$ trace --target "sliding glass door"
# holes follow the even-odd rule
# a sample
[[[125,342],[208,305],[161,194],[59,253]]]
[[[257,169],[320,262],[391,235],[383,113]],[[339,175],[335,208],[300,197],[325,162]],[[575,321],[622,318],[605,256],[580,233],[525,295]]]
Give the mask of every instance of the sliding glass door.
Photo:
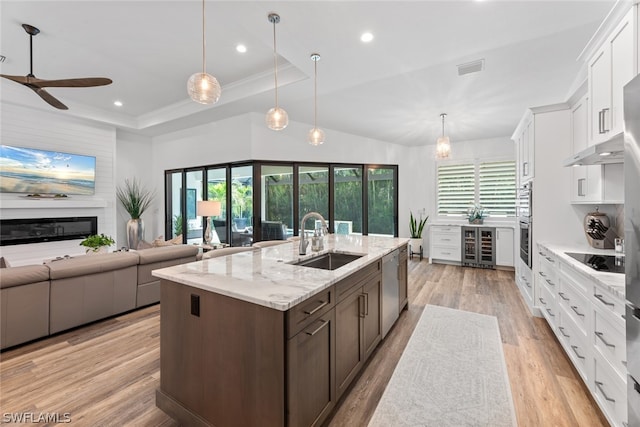
[[[299,223],[306,214],[310,212],[316,212],[322,215],[328,222],[329,218],[329,170],[328,166],[299,166],[298,170],[299,188],[298,192],[299,196],[299,216],[298,221]],[[319,222],[314,218],[309,218],[305,224],[305,230],[313,230],[320,226]]]
[[[367,168],[367,202],[368,234],[379,235],[387,235],[394,236],[397,232],[397,168],[372,166]]]
[[[223,167],[211,168],[207,170],[207,200],[219,201],[221,205],[221,214],[210,219],[211,223],[212,237],[212,243],[227,243],[229,240],[227,222],[227,168]]]
[[[334,227],[334,233],[339,234],[362,234],[363,230],[362,226],[363,210],[363,166],[355,166],[339,167],[337,166],[333,168],[334,183],[333,187],[334,201],[334,213],[333,217]]]
[[[236,166],[231,168],[231,246],[250,246],[253,241],[253,165],[242,166]]]
[[[260,236],[260,240],[283,240],[293,235],[294,223],[294,179],[293,166],[289,165],[271,165],[263,164],[261,167],[261,199],[260,214],[261,222],[260,227],[261,231]]]

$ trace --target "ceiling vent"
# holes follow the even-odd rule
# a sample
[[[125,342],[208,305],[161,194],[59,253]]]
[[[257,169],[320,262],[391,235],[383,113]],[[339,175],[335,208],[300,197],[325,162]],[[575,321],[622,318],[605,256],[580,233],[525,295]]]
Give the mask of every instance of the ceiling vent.
[[[457,64],[458,71],[458,75],[460,76],[473,73],[479,72],[484,69],[484,59],[474,61],[470,62],[458,65]]]

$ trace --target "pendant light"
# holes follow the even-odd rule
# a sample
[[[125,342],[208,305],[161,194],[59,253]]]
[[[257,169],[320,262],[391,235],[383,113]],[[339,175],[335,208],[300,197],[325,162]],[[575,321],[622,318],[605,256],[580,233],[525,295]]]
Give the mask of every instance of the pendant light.
[[[206,72],[206,52],[205,29],[205,0],[202,0],[202,63],[203,61],[202,72],[194,73],[189,79],[187,85],[188,93],[192,100],[204,104],[214,104],[219,100],[221,93],[221,88],[216,78]]]
[[[323,130],[317,127],[317,63],[321,58],[320,54],[314,53],[311,56],[311,58],[314,62],[314,127],[309,132],[307,140],[308,140],[309,144],[316,146],[323,144],[325,141],[325,134]]]
[[[276,29],[275,31],[276,24],[280,22],[280,16],[275,13],[271,13],[268,15],[268,19],[273,25],[273,34],[274,56],[274,62],[275,96],[275,106],[268,111],[266,115],[266,124],[270,129],[278,131],[287,127],[288,123],[288,113],[278,105],[278,93],[277,70],[277,61],[276,38]]]
[[[442,122],[442,136],[437,139],[436,150],[436,159],[445,159],[449,157],[451,149],[450,144],[450,140],[448,136],[445,136],[444,125],[446,115],[447,116],[446,112],[441,114]]]

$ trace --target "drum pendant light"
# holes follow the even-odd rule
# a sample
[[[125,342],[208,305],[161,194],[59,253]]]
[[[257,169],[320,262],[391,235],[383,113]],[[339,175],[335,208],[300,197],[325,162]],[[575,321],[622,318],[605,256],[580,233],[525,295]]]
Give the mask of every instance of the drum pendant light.
[[[321,58],[320,54],[314,53],[311,56],[311,58],[314,62],[314,127],[309,132],[307,140],[310,144],[315,146],[323,144],[325,141],[325,134],[323,130],[317,127],[317,63]]]
[[[442,136],[437,139],[436,148],[436,159],[445,159],[449,157],[451,149],[449,136],[445,136],[444,125],[445,118],[447,115],[445,112],[440,115],[442,118]]]
[[[273,25],[273,34],[274,56],[274,69],[275,91],[275,106],[268,111],[266,115],[266,124],[270,129],[278,131],[287,127],[288,123],[288,113],[278,105],[278,93],[277,70],[277,61],[276,38],[276,24],[280,22],[280,16],[275,13],[271,13],[268,15],[268,19]]]
[[[211,75],[206,73],[206,50],[205,27],[205,0],[202,0],[202,63],[203,61],[202,72],[194,73],[189,79],[187,85],[188,93],[192,100],[204,104],[214,104],[219,100],[221,93],[221,88],[216,78]]]

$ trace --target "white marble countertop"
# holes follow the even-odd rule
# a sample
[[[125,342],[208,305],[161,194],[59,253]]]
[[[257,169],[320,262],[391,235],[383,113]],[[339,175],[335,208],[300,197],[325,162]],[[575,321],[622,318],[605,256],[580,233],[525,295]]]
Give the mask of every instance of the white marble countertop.
[[[309,245],[306,256],[298,255],[298,242],[289,242],[261,249],[154,270],[152,274],[157,277],[188,285],[197,288],[283,311],[288,309],[329,287],[335,283],[407,243],[410,239],[402,238],[332,234],[325,237],[324,250],[319,252],[312,252]],[[360,254],[364,256],[333,271],[295,265],[291,263],[331,251]]]
[[[566,254],[566,252],[591,254],[600,255],[615,255],[614,249],[598,249],[591,247],[586,244],[582,245],[562,245],[543,242],[537,244],[554,254],[570,267],[580,273],[588,276],[613,294],[624,300],[625,298],[625,275],[618,273],[599,272],[585,265]]]

